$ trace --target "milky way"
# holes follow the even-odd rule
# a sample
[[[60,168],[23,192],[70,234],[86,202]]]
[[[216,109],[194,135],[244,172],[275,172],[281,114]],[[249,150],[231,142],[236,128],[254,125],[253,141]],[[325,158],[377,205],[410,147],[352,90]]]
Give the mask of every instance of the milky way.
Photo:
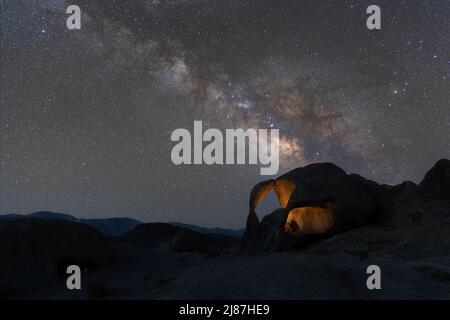
[[[192,129],[194,120],[202,120],[205,128],[279,128],[281,144],[281,174],[290,169],[316,162],[332,162],[350,172],[354,172],[381,183],[395,184],[405,180],[420,181],[424,174],[438,159],[450,157],[450,92],[448,85],[450,62],[449,22],[450,6],[449,1],[376,1],[382,10],[382,30],[366,29],[366,8],[374,1],[156,1],[106,1],[80,0],[76,2],[2,0],[1,7],[0,213],[22,213],[49,210],[73,214],[80,217],[130,216],[145,221],[178,221],[208,226],[243,227],[246,218],[249,192],[252,185],[266,178],[259,175],[259,166],[175,166],[171,161],[171,132],[178,128]],[[79,4],[82,14],[82,30],[67,30],[65,8],[71,4]]]

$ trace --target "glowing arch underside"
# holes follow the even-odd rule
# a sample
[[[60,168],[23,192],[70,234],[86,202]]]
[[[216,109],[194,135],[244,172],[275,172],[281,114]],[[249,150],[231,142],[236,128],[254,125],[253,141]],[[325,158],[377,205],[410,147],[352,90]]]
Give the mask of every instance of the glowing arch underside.
[[[295,208],[289,211],[286,221],[283,226],[283,230],[288,234],[298,237],[310,234],[320,234],[325,233],[332,228],[335,224],[333,213],[329,210],[324,208],[308,206],[308,207]],[[253,211],[272,189],[274,190],[278,199],[281,208],[286,208],[290,198],[296,186],[294,182],[286,179],[281,179],[277,180],[271,180],[263,182],[256,186],[252,192],[251,207]]]
[[[251,210],[257,209],[256,208],[261,201],[273,188],[275,192],[279,203],[281,208],[286,208],[291,195],[295,188],[295,184],[291,181],[284,179],[278,180],[273,180],[261,183],[261,184],[255,187],[256,189],[254,192],[253,199],[251,199]]]

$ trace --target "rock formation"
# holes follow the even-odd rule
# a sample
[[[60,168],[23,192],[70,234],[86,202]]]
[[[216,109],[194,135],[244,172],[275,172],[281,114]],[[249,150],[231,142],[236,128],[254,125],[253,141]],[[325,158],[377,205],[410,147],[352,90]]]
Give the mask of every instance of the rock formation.
[[[450,200],[450,160],[440,160],[427,174],[419,186],[411,182],[405,182],[397,186],[381,186],[356,174],[347,174],[341,169],[330,163],[313,164],[305,167],[294,169],[274,180],[264,181],[255,185],[250,193],[249,208],[246,231],[241,243],[241,248],[256,251],[272,251],[289,250],[305,242],[371,223],[391,225],[410,222],[420,218],[423,211],[442,211],[447,206],[444,202]],[[271,190],[275,191],[281,207],[265,217],[260,222],[256,212],[256,208],[260,202]]]

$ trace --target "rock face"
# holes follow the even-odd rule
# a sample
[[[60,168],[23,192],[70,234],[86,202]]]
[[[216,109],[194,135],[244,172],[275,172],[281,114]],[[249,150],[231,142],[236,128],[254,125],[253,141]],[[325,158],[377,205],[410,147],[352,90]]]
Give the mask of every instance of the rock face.
[[[414,219],[414,216],[423,201],[419,196],[418,187],[414,182],[407,181],[395,186],[391,186],[383,185],[383,190],[381,198],[381,208],[380,217],[383,222],[388,225],[397,225],[405,223],[406,220]]]
[[[422,182],[418,185],[409,181],[404,182],[396,186],[382,186],[383,190],[381,200],[381,215],[383,221],[392,226],[404,226],[421,223],[423,219],[442,214],[449,214],[448,209],[450,205],[450,161],[444,159],[437,162],[426,174]]]
[[[65,274],[67,266],[75,263],[81,267],[92,267],[101,266],[107,263],[111,257],[109,247],[106,240],[99,232],[84,224],[58,220],[45,220],[30,218],[25,218],[12,221],[0,221],[0,288],[5,292],[0,292],[0,294],[16,294],[17,290],[26,291],[41,287]]]
[[[442,159],[437,162],[427,173],[422,181],[419,186],[419,192],[424,196],[430,196],[450,201],[450,160]]]
[[[291,249],[311,240],[324,237],[347,230],[374,223],[386,226],[396,226],[416,223],[426,214],[445,214],[449,207],[447,202],[450,201],[450,160],[440,160],[427,174],[419,186],[411,182],[405,182],[397,186],[381,186],[358,175],[346,173],[331,163],[315,164],[293,170],[274,180],[264,181],[255,185],[250,194],[249,209],[246,231],[240,248],[255,251],[281,251]],[[271,189],[275,191],[281,207],[265,217],[260,222],[255,210],[258,204]]]

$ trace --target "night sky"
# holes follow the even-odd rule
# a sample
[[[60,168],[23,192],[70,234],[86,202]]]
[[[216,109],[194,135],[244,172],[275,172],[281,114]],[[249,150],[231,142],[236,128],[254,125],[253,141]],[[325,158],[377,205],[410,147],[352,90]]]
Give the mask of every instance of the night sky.
[[[244,226],[248,208],[248,194],[254,184],[269,177],[260,175],[260,165],[196,165],[175,166],[169,157],[175,143],[170,141],[171,132],[179,127],[193,131],[193,120],[202,120],[204,128],[280,128],[281,164],[279,175],[293,168],[316,162],[332,162],[349,172],[354,172],[381,183],[396,184],[404,180],[420,181],[427,170],[440,158],[450,158],[450,48],[450,1],[321,1],[317,0],[275,1],[205,1],[112,0],[40,1],[1,0],[0,203],[0,213],[28,213],[40,210],[50,210],[82,217],[108,217],[127,216],[146,221],[175,221],[210,226],[239,228]],[[382,12],[382,30],[367,30],[365,9],[372,4],[380,5]],[[67,30],[65,8],[72,3],[81,6],[81,30]]]

